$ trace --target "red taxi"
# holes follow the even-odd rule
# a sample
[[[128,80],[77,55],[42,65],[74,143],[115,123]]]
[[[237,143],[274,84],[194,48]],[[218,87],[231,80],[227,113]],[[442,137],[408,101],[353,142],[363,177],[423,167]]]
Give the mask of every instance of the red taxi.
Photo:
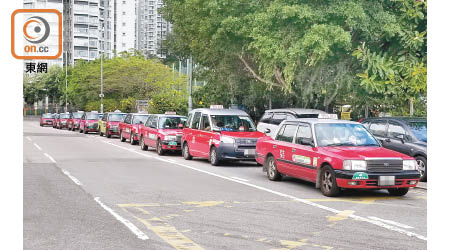
[[[109,138],[113,135],[119,135],[119,123],[123,121],[123,120],[127,114],[128,113],[121,113],[121,112],[117,110],[114,112],[105,113],[102,117],[98,122],[99,126],[99,132],[100,136],[106,135],[107,138]]]
[[[184,124],[187,118],[186,117],[177,115],[173,113],[166,112],[166,114],[153,114],[149,116],[145,124],[141,129],[140,140],[140,145],[142,150],[146,150],[150,147],[155,148],[157,153],[162,156],[166,151],[181,151],[181,139],[183,131]]]
[[[43,114],[40,118],[40,126],[42,127],[46,125],[53,125],[53,122],[55,118],[55,114],[47,113],[45,114]]]
[[[194,109],[189,114],[186,126],[183,130],[182,143],[182,149],[183,157],[187,160],[197,157],[208,158],[212,165],[217,166],[223,161],[232,160],[255,160],[255,151],[257,139],[265,135],[257,131],[253,122],[247,113],[241,110],[233,109],[224,109],[219,105],[219,107]]]
[[[58,117],[57,119],[56,117],[56,128],[60,129],[65,128],[67,128],[67,122],[70,116],[71,115],[67,112],[65,113],[60,113]]]
[[[310,181],[316,184],[316,188],[320,188],[324,196],[337,196],[341,189],[387,189],[390,195],[398,196],[405,195],[411,187],[415,187],[419,181],[420,175],[415,161],[412,157],[383,148],[370,132],[361,124],[355,122],[333,119],[307,118],[283,121],[271,137],[267,136],[258,140],[256,147],[257,161],[263,165],[263,170],[271,181],[280,180],[285,175]]]
[[[68,130],[70,130],[74,131],[77,129],[79,129],[80,123],[81,118],[84,112],[85,111],[79,111],[77,112],[72,112],[70,115],[70,117],[67,122],[67,126]]]
[[[141,129],[144,124],[149,116],[148,114],[136,113],[130,113],[124,118],[123,122],[119,122],[119,128],[120,140],[124,143],[128,138],[133,146],[139,142],[139,136],[141,133]]]
[[[80,119],[79,128],[80,133],[82,133],[86,134],[90,132],[98,132],[98,127],[99,113],[95,111],[91,111],[93,112],[85,112]]]

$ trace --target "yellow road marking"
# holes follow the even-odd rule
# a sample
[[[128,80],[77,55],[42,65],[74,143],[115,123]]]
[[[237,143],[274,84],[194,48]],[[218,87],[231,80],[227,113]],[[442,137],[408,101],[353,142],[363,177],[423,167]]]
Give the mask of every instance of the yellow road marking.
[[[311,243],[307,243],[308,239],[303,239],[298,241],[280,240],[280,244],[285,247],[276,249],[270,249],[273,250],[289,250],[298,247],[307,246],[311,246],[328,250],[333,249],[333,247],[324,245],[313,244]]]
[[[220,205],[226,203],[223,201],[191,201],[187,202],[183,202],[183,204],[191,205],[195,205],[197,207],[208,207]]]
[[[156,226],[151,224],[149,220],[138,218],[137,219],[141,222],[149,229],[165,241],[176,249],[185,250],[202,250],[203,248],[185,236],[174,227],[165,223],[162,225]]]
[[[333,222],[341,221],[344,220],[349,219],[347,218],[355,212],[356,211],[350,210],[345,210],[333,216],[327,216],[328,220],[328,221]]]

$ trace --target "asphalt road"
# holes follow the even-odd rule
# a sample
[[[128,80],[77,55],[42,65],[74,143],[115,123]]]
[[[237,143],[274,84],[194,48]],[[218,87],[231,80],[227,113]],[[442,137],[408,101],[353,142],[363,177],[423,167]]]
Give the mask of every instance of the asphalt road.
[[[24,209],[24,249],[250,249],[426,249],[427,238],[427,192],[422,189],[413,189],[405,197],[391,197],[384,191],[346,192],[338,198],[326,198],[312,184],[286,177],[280,182],[270,182],[255,163],[233,163],[214,168],[205,160],[186,161],[180,155],[174,154],[160,157],[152,150],[146,151],[114,138],[108,139],[95,134],[86,135],[75,132],[39,126],[38,121],[25,120],[24,125]]]

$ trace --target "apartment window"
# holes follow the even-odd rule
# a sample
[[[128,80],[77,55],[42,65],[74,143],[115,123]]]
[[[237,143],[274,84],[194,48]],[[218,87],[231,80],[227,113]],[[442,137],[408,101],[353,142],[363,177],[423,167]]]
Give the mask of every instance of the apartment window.
[[[126,36],[126,33],[124,32],[122,32],[122,36]]]
[[[126,23],[124,22],[123,21],[122,26],[126,26]]]
[[[126,4],[126,1],[122,1],[123,4]]]
[[[126,47],[126,43],[122,43],[122,47]]]
[[[124,11],[121,13],[124,15],[126,15],[126,12]]]

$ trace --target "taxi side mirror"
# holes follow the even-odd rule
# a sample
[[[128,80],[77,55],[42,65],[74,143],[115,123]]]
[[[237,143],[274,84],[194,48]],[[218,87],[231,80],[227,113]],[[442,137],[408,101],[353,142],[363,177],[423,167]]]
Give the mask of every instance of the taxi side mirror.
[[[268,128],[267,127],[264,131],[264,135],[265,133],[266,135],[271,133],[271,130]]]
[[[315,145],[313,139],[309,138],[300,138],[300,144],[303,145],[314,147],[315,147]]]

